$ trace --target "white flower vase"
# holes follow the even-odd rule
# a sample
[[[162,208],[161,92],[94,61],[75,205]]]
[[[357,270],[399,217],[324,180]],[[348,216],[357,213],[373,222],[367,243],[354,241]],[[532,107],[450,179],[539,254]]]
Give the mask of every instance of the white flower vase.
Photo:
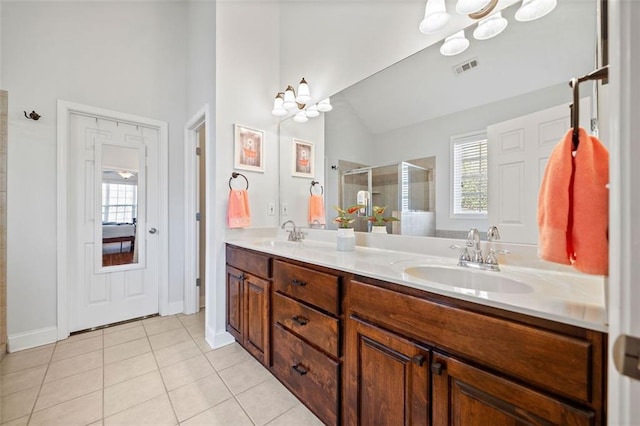
[[[337,244],[336,249],[339,251],[351,251],[355,250],[355,234],[353,228],[337,228]]]
[[[385,225],[372,225],[371,232],[372,233],[383,234],[387,234],[387,226]]]

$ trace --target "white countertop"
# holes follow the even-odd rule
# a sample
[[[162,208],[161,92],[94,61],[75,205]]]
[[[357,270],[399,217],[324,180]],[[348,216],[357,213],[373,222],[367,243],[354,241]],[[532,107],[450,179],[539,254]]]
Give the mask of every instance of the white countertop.
[[[273,233],[265,230],[249,231],[228,233],[226,242],[242,247],[351,273],[394,283],[446,296],[594,330],[607,332],[603,277],[582,274],[562,265],[556,265],[532,259],[530,254],[535,252],[535,246],[501,245],[495,248],[509,247],[514,255],[500,258],[501,272],[475,271],[468,272],[489,275],[492,281],[499,278],[517,281],[511,288],[508,280],[499,291],[481,291],[469,288],[461,288],[416,277],[407,273],[404,268],[426,266],[438,268],[442,272],[464,270],[469,269],[457,266],[457,251],[448,250],[451,242],[460,244],[460,241],[440,239],[413,238],[391,235],[358,235],[356,251],[344,252],[336,251],[335,232],[329,231],[309,232],[314,239],[307,239],[299,243],[287,242],[284,232]],[[385,247],[395,247],[391,251]],[[398,246],[405,247],[399,251]]]

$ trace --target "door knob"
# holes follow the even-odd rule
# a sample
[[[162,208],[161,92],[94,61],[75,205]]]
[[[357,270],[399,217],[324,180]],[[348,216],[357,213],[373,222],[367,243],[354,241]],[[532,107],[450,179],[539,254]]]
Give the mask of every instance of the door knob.
[[[148,232],[151,234],[155,234],[157,233],[157,229],[153,227],[151,228],[150,228]]]

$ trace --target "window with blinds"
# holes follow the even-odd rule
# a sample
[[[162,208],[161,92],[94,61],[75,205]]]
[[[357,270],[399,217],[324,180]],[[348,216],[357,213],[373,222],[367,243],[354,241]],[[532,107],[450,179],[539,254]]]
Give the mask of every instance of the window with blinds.
[[[452,192],[451,196],[452,204],[452,217],[487,218],[487,184],[488,180],[487,167],[487,142],[486,133],[452,138]]]
[[[137,216],[137,185],[122,184],[102,183],[102,222],[133,223],[133,219]]]

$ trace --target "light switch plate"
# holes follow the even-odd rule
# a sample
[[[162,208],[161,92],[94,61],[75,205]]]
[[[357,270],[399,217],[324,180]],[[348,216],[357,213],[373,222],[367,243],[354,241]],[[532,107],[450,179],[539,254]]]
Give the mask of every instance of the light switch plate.
[[[284,216],[288,215],[288,207],[287,203],[281,203],[281,210],[280,212],[282,216]]]
[[[274,202],[270,202],[268,205],[268,215],[270,216],[274,216],[275,214],[275,204]]]

